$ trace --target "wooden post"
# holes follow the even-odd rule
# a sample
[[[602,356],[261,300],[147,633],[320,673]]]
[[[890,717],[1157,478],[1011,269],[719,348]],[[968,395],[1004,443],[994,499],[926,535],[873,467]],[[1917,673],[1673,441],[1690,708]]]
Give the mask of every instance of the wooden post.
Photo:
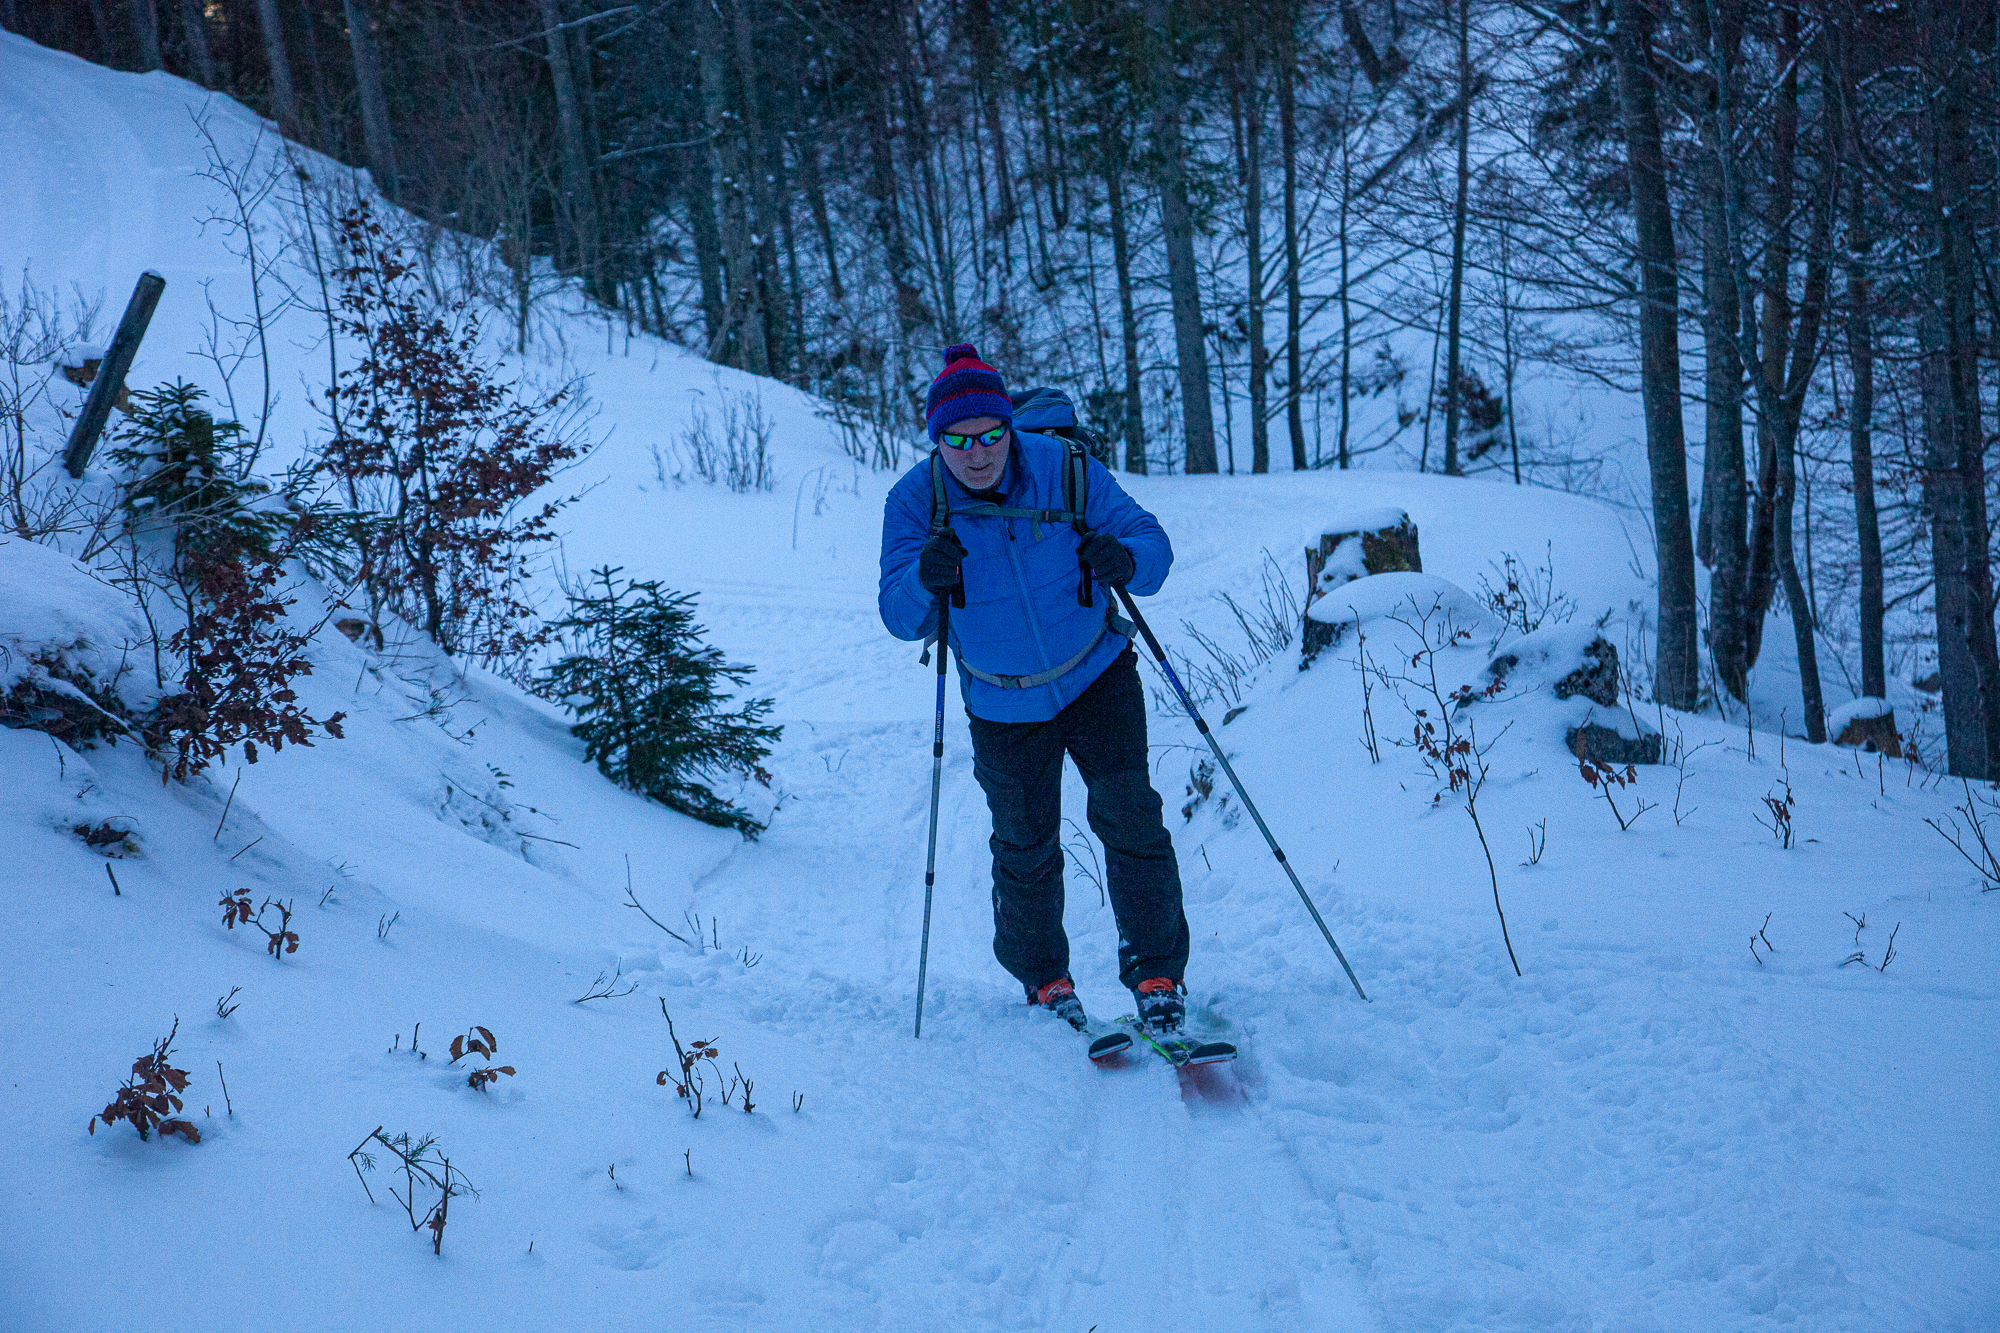
[[[166,284],[164,277],[149,269],[141,274],[109,350],[101,363],[82,412],[71,435],[64,456],[65,467],[73,478],[81,479]]]

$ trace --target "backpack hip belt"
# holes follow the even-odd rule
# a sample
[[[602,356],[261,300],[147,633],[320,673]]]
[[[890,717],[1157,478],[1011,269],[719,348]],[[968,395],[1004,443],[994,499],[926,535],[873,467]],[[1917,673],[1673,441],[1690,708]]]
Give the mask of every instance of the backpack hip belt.
[[[1134,625],[1118,614],[1108,605],[1105,618],[1095,634],[1082,650],[1066,661],[1045,671],[1026,675],[1004,675],[985,672],[967,662],[961,653],[958,658],[959,666],[976,679],[1002,689],[1028,689],[1053,682],[1083,663],[1098,646],[1107,634],[1116,634],[1130,641],[1137,634]],[[925,652],[919,661],[927,664],[929,660],[929,647],[936,642],[934,635],[926,640]]]

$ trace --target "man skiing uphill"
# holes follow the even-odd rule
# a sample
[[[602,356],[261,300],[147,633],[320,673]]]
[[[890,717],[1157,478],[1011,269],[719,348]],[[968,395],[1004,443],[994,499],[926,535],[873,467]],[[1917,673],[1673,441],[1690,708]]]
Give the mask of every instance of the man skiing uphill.
[[[1145,596],[1159,590],[1173,558],[1170,543],[1156,519],[1130,499],[1104,466],[1055,437],[1013,429],[1013,409],[1002,377],[968,345],[957,345],[929,390],[926,425],[936,450],[902,477],[886,499],[878,607],[888,630],[905,641],[936,634],[940,598],[952,599],[948,625],[973,742],[975,774],[991,807],[996,957],[1036,1002],[1083,1029],[1087,1021],[1069,975],[1069,943],[1063,926],[1064,862],[1059,840],[1063,756],[1071,756],[1088,789],[1088,823],[1105,847],[1108,894],[1119,931],[1119,978],[1135,995],[1140,1021],[1164,1033],[1181,1025],[1189,934],[1175,854],[1148,771],[1145,705],[1128,623],[1113,613],[1115,587]]]

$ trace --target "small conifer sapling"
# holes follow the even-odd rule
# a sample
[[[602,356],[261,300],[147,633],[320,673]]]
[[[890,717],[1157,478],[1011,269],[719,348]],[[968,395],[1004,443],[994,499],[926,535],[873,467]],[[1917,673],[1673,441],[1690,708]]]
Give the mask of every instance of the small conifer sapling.
[[[569,596],[569,613],[551,626],[567,650],[536,682],[539,693],[566,706],[578,719],[571,732],[586,743],[586,755],[608,778],[675,810],[754,839],[762,828],[748,812],[716,795],[707,783],[724,774],[754,774],[782,730],[764,722],[773,701],[755,698],[728,710],[725,685],[743,685],[755,668],[726,662],[720,650],[703,644],[690,595],[665,591],[656,581],[619,580],[617,567],[595,569],[589,583]]]

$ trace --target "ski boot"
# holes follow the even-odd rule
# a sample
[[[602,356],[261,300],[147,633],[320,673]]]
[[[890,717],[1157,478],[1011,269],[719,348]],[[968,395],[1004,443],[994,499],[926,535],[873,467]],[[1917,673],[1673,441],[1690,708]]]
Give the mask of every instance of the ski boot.
[[[1063,976],[1037,989],[1031,987],[1028,992],[1029,1002],[1050,1010],[1079,1031],[1088,1031],[1088,1018],[1069,977]]]
[[[1185,1014],[1185,988],[1171,978],[1157,977],[1140,982],[1134,989],[1137,1020],[1155,1033],[1168,1034],[1177,1032],[1181,1027]]]

